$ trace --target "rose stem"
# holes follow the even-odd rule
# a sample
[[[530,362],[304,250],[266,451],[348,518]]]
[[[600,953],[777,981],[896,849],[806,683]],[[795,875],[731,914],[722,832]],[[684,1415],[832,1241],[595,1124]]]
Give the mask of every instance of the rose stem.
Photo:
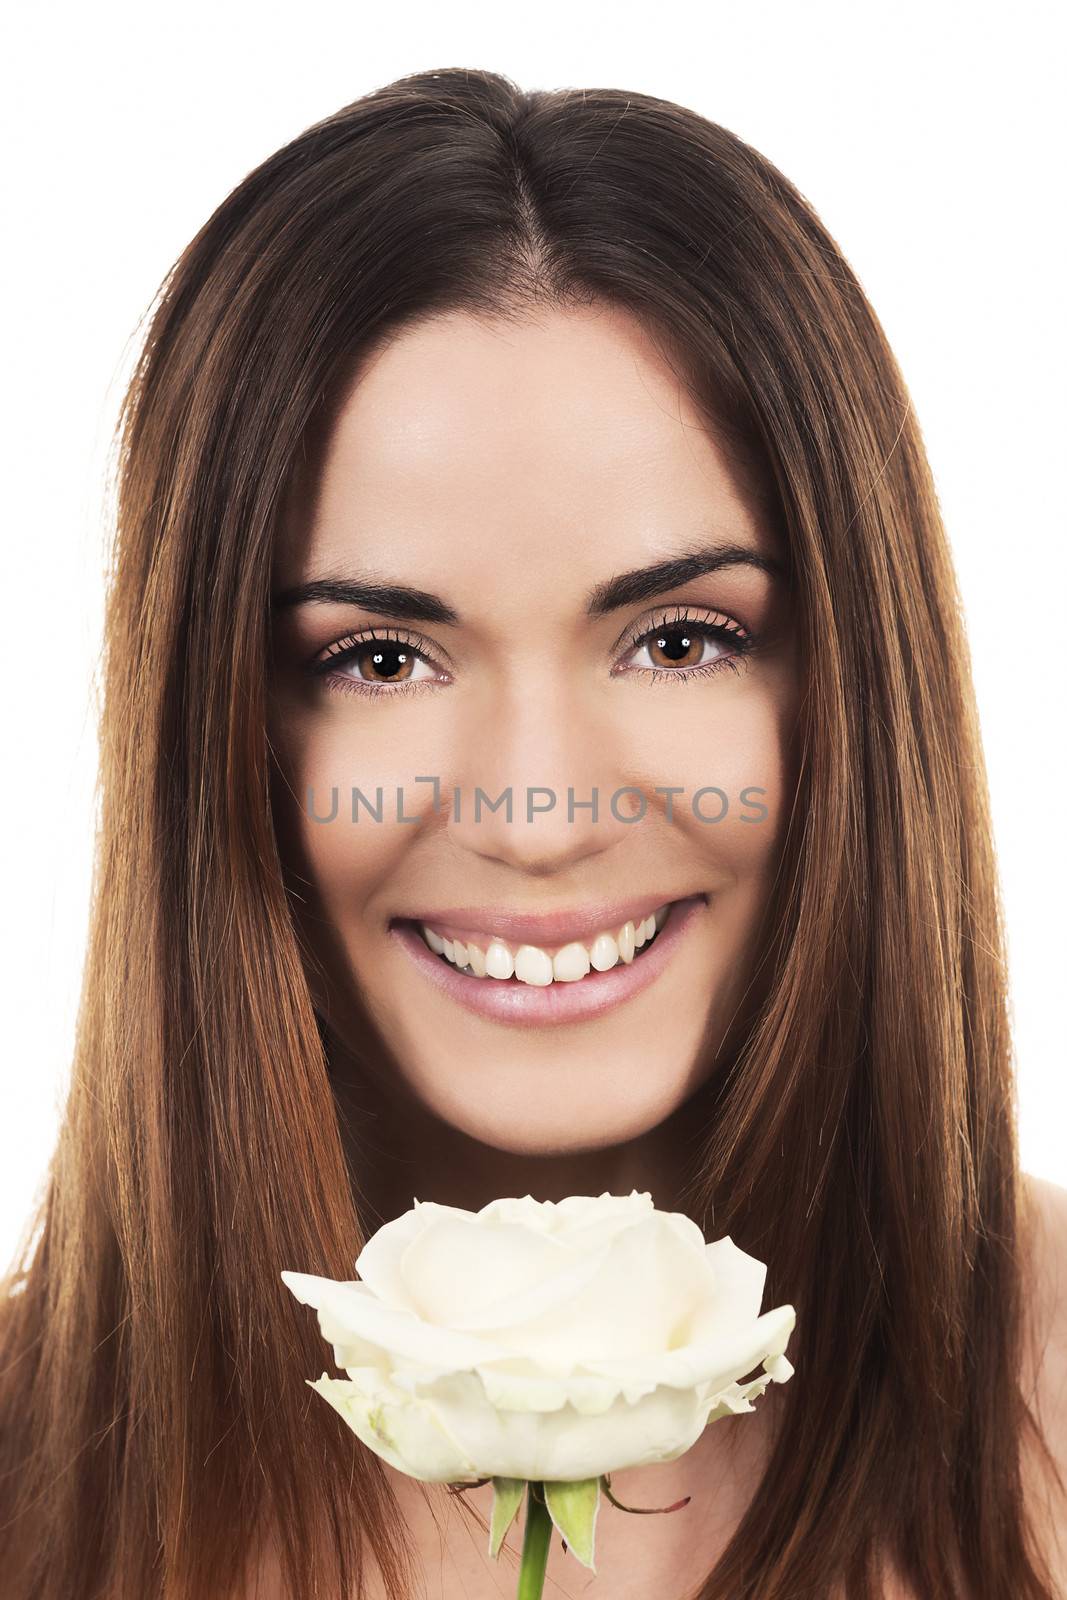
[[[541,1483],[529,1482],[527,1492],[524,1537],[516,1600],[541,1600],[553,1524],[545,1501]]]

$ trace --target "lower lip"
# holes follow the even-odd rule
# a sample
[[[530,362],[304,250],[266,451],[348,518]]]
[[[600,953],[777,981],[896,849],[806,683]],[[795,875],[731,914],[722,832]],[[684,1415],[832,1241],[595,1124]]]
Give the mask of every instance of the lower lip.
[[[703,894],[672,903],[666,920],[650,946],[628,963],[621,962],[604,973],[592,971],[580,980],[540,986],[526,984],[514,978],[503,980],[476,977],[463,973],[430,950],[418,929],[410,923],[397,923],[389,931],[429,980],[445,993],[478,1015],[514,1025],[533,1027],[578,1022],[598,1017],[647,988],[661,973],[707,900]]]

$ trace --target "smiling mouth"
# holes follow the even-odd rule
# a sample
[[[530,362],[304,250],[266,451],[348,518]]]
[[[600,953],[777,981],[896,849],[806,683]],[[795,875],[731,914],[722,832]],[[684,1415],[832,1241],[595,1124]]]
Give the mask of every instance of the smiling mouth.
[[[585,940],[573,940],[561,946],[543,947],[527,943],[516,944],[488,934],[481,941],[454,939],[423,921],[413,921],[408,924],[439,959],[462,975],[491,984],[514,984],[542,987],[580,983],[584,978],[635,962],[655,943],[674,906],[683,902],[666,902],[644,918],[600,931]]]

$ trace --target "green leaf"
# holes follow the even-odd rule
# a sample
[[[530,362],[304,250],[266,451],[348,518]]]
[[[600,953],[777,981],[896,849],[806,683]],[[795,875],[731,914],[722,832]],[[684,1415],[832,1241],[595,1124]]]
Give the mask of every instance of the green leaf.
[[[595,1525],[599,1504],[600,1478],[596,1477],[584,1480],[544,1482],[545,1499],[553,1522],[566,1541],[568,1547],[580,1561],[595,1573],[594,1556]]]
[[[492,1481],[494,1492],[490,1531],[489,1553],[491,1558],[496,1559],[507,1531],[514,1519],[521,1504],[526,1483],[523,1479],[502,1478],[494,1477]]]

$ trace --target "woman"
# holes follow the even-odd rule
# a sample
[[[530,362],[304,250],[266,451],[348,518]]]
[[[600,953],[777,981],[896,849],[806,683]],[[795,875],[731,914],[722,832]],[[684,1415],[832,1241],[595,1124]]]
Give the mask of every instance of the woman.
[[[514,1580],[468,1529],[489,1502],[408,1481],[373,1457],[303,1383],[323,1368],[321,1335],[278,1277],[288,1268],[345,1278],[364,1239],[418,1197],[476,1208],[495,1196],[643,1191],[768,1262],[766,1305],[794,1304],[793,1382],[713,1429],[679,1462],[618,1476],[629,1505],[694,1495],[682,1517],[613,1517],[591,1593],[680,1596],[1055,1596],[1058,1421],[1051,1408],[1065,1336],[1053,1279],[1067,1235],[1062,1191],[1019,1174],[994,863],[976,719],[952,569],[918,427],[883,332],[834,242],[792,184],[733,134],[665,101],[612,91],[524,94],[502,76],[455,70],[401,79],[311,128],[245,179],[188,246],[163,290],[123,415],[117,558],[108,603],[99,868],[74,1081],[35,1244],[8,1283],[2,1338],[3,1567],[12,1597],[501,1594]],[[573,1593],[577,1568],[556,1544],[548,1578]]]

